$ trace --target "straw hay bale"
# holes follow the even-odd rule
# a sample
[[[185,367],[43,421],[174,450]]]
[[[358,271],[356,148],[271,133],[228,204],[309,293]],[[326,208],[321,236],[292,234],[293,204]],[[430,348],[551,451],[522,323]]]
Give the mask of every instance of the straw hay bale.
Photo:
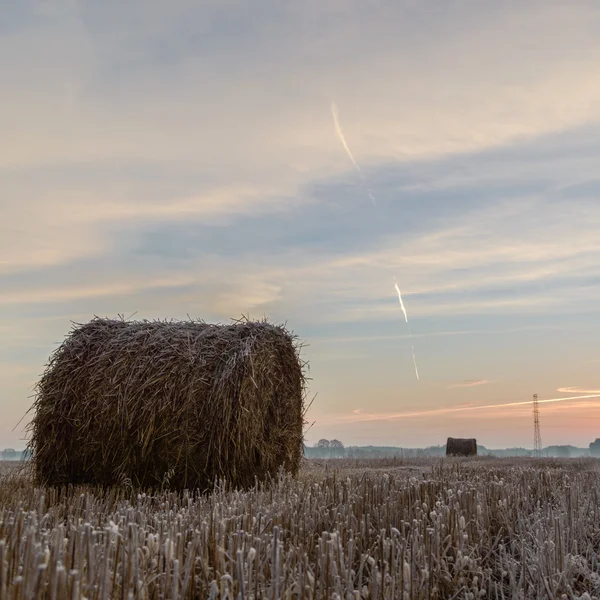
[[[464,439],[462,438],[454,438],[450,437],[447,439],[446,452],[446,456],[477,456],[477,443],[475,438]]]
[[[283,327],[261,322],[240,321],[230,325],[214,325],[196,321],[127,321],[96,318],[85,325],[75,325],[60,347],[55,351],[37,387],[30,445],[35,472],[39,483],[54,485],[87,483],[109,485],[130,481],[134,486],[155,487],[169,483],[171,488],[208,489],[217,478],[225,477],[233,486],[246,487],[277,472],[281,466],[295,474],[301,461],[303,443],[305,364],[300,361],[298,339]]]

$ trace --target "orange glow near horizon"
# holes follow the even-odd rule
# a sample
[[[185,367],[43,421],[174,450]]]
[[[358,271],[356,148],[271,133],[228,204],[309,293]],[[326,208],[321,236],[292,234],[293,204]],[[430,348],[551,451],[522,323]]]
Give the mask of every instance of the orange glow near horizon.
[[[406,418],[431,416],[452,413],[477,411],[495,409],[502,409],[527,406],[532,404],[531,400],[515,402],[480,405],[458,406],[420,411],[412,411],[393,413],[366,413],[353,411],[353,414],[342,417],[336,422],[361,421],[383,421],[398,420]],[[600,393],[594,394],[546,399],[538,400],[539,404],[543,404],[556,403],[583,399],[600,398]]]

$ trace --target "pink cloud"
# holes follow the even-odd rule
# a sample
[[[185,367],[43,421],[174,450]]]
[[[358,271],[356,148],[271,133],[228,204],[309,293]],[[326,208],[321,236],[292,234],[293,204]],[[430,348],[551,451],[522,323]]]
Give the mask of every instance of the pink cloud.
[[[562,387],[557,389],[557,392],[562,393],[585,394],[600,394],[600,390],[596,389],[584,389],[580,387],[576,386],[570,387]]]
[[[490,404],[479,404],[471,406],[457,405],[442,408],[392,413],[365,413],[350,415],[329,422],[356,422],[358,417],[361,422],[374,421],[389,421],[417,417],[426,417],[444,414],[458,413],[474,411],[486,411],[499,412],[493,409],[501,411],[515,407],[531,407],[532,401],[529,400],[525,401],[520,401]],[[600,397],[600,392],[593,394],[558,398],[540,399],[538,403],[543,404],[563,402],[570,402],[574,400],[580,400]]]

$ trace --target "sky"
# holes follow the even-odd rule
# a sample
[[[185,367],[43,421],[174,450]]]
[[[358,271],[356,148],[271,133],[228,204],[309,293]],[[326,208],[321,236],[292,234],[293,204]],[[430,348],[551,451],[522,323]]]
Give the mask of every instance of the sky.
[[[410,447],[444,444],[447,437],[475,437],[487,447],[533,446],[532,393],[547,401],[540,405],[542,443],[586,446],[600,435],[600,9],[597,0],[505,0],[340,0],[322,1],[158,0],[0,0],[0,337],[0,447],[23,448],[34,384],[74,321],[83,323],[93,317],[198,318],[220,323],[244,315],[287,324],[305,343],[301,356],[310,363],[307,443],[334,437],[349,445],[390,445]],[[398,284],[410,322],[406,323],[394,284]]]

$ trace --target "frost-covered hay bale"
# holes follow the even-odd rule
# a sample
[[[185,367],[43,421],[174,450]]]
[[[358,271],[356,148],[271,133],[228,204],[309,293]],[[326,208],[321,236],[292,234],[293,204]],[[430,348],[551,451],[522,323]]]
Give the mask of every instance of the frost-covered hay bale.
[[[30,445],[35,472],[39,483],[54,485],[87,483],[109,485],[129,480],[135,486],[154,487],[169,483],[170,487],[194,489],[211,487],[216,478],[224,477],[234,486],[245,487],[276,473],[281,466],[295,474],[299,467],[302,453],[304,398],[304,364],[300,361],[298,339],[283,327],[261,322],[244,321],[230,325],[214,325],[195,321],[173,322],[126,321],[96,318],[85,325],[76,325],[59,348],[55,351],[37,387]]]
[[[462,438],[454,438],[450,437],[447,439],[446,452],[446,456],[477,456],[477,443],[475,438],[464,439]]]

